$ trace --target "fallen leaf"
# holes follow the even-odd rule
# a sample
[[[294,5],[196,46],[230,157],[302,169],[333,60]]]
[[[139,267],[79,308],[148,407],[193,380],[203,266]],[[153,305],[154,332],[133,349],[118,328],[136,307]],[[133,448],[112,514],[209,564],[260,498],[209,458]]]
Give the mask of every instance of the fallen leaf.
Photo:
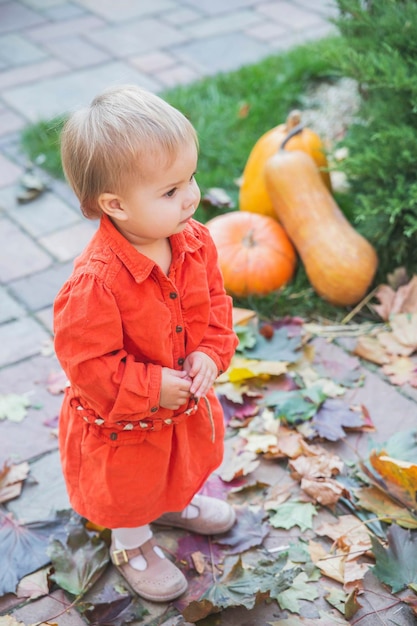
[[[293,617],[289,617],[278,620],[279,621],[268,622],[268,626],[349,626],[349,622],[334,613],[327,613],[321,610],[319,612],[319,618],[311,618],[299,616]]]
[[[138,597],[127,594],[125,590],[120,594],[113,585],[107,584],[99,595],[92,608],[88,607],[83,614],[93,626],[124,626],[132,622],[141,622],[146,615],[149,615],[149,611],[141,604]]]
[[[48,566],[24,577],[19,582],[16,592],[17,597],[30,599],[32,600],[39,597],[47,595],[49,592],[49,586],[48,577],[52,568]]]
[[[341,515],[335,523],[322,523],[316,530],[317,535],[329,537],[334,543],[336,547],[346,553],[346,555],[353,554],[355,558],[361,554],[369,552],[371,548],[370,534],[366,526],[354,515]]]
[[[356,558],[350,560],[346,558],[344,569],[344,579],[343,586],[346,592],[350,592],[363,589],[363,581],[364,577],[369,570],[374,565],[369,563],[360,563]]]
[[[262,521],[265,515],[262,509],[255,511],[247,507],[237,507],[237,521],[228,533],[224,535],[218,535],[213,541],[223,546],[228,546],[228,554],[236,554],[241,553],[253,547],[262,545],[264,539],[269,533],[269,527],[267,523]]]
[[[79,519],[71,519],[67,527],[67,534],[65,540],[53,539],[48,546],[48,554],[54,568],[54,572],[51,578],[63,589],[76,596],[83,594],[102,574],[109,561],[108,547],[102,539],[94,533],[89,533]]]
[[[324,376],[331,379],[336,383],[350,388],[356,386],[362,376],[360,368],[360,362],[355,356],[347,357],[342,360],[332,360],[324,358],[323,359],[319,354],[314,361],[314,366],[317,371]]]
[[[290,588],[287,589],[278,594],[277,599],[281,609],[290,611],[293,613],[300,613],[300,606],[299,601],[304,600],[313,602],[315,600],[319,597],[318,589],[308,581],[308,575],[304,572],[300,572],[294,579]]]
[[[411,584],[417,584],[417,533],[410,530],[405,530],[398,526],[392,525],[387,532],[387,547],[383,546],[378,539],[372,536],[372,547],[376,562],[373,571],[374,575],[382,582],[391,587],[394,594],[404,589]]]
[[[345,605],[348,595],[343,589],[334,587],[327,591],[324,596],[325,600],[335,608],[341,613],[344,614],[345,609]]]
[[[60,512],[52,519],[25,524],[21,524],[10,515],[5,514],[0,508],[0,553],[8,566],[0,568],[0,596],[10,592],[14,593],[18,583],[23,577],[39,569],[48,563],[50,559],[47,553],[47,549],[51,536],[60,537],[66,536],[65,526],[70,516],[69,512]]]
[[[7,616],[0,616],[0,626],[27,626],[22,622],[18,621],[14,616],[10,615],[5,615]]]
[[[249,359],[253,359],[282,362],[291,363],[297,362],[301,358],[300,350],[302,343],[300,336],[290,336],[288,328],[285,325],[274,330],[273,336],[269,339],[264,338],[260,333],[256,333],[256,342],[254,346],[244,350],[245,356]]]
[[[335,398],[327,398],[317,411],[312,420],[312,427],[317,434],[319,436],[330,441],[338,441],[346,436],[345,428],[352,429],[360,428],[365,425],[365,421],[362,415],[357,411],[352,410],[343,400]]]
[[[407,509],[400,505],[390,498],[388,494],[376,487],[370,486],[354,490],[354,494],[357,501],[357,505],[373,513],[382,521],[388,523],[394,523],[405,528],[417,529],[417,518]]]
[[[210,564],[213,569],[220,564],[224,558],[224,551],[219,544],[214,543],[210,536],[206,536],[193,534],[189,534],[182,537],[178,540],[176,552],[176,557],[181,563],[185,563],[190,568],[194,568],[193,554],[201,554],[205,562]]]
[[[251,360],[241,357],[235,356],[232,360],[230,367],[221,377],[227,377],[227,380],[233,383],[241,383],[256,378],[261,377],[279,376],[287,372],[287,365],[285,362],[271,361]]]
[[[417,364],[412,361],[409,357],[397,357],[392,360],[390,364],[387,364],[382,367],[383,372],[389,379],[392,384],[395,385],[401,386],[407,383],[417,388]]]
[[[416,510],[417,502],[417,464],[399,460],[387,456],[383,451],[378,454],[375,450],[370,454],[369,461],[373,468],[382,478],[390,494],[407,507],[412,510]]]
[[[292,501],[287,501],[280,505],[279,509],[269,518],[269,523],[275,528],[280,528],[289,529],[298,526],[303,532],[313,527],[313,516],[317,514],[316,508],[313,504],[309,503],[296,502]]]
[[[392,360],[392,355],[399,356],[409,356],[415,351],[415,346],[407,346],[401,343],[398,339],[393,332],[387,332],[380,332],[378,335],[378,340],[385,352],[389,357],[388,363]]]
[[[356,614],[358,610],[363,607],[357,599],[360,589],[354,587],[347,597],[345,601],[344,613],[345,617],[349,620]]]
[[[22,482],[26,479],[29,472],[29,465],[27,462],[23,462],[17,465],[9,465],[6,463],[0,473],[0,503],[6,502],[19,496],[22,489]]]
[[[295,480],[299,480],[305,477],[314,478],[329,478],[338,474],[343,470],[344,464],[341,458],[333,454],[322,448],[318,454],[303,454],[296,458],[289,461],[289,467],[291,471],[291,475]]]
[[[339,483],[335,480],[330,478],[317,478],[313,479],[307,478],[303,478],[300,484],[301,488],[314,502],[324,506],[332,506],[336,504],[341,497],[347,497],[347,490]]]
[[[56,372],[51,372],[48,377],[46,387],[49,392],[53,395],[58,395],[64,392],[69,385],[68,377],[63,370]]]
[[[331,579],[343,584],[345,579],[345,569],[346,557],[344,553],[339,553],[335,553],[327,554],[325,557],[315,562],[315,565],[319,568],[323,575],[324,575]]]
[[[260,461],[255,453],[248,451],[243,451],[232,456],[223,464],[220,475],[221,479],[226,482],[230,482],[236,478],[247,475],[256,469],[259,465]]]
[[[240,557],[233,566],[229,573],[220,580],[216,580],[212,586],[208,589],[198,601],[192,601],[184,609],[182,613],[185,620],[194,623],[206,617],[211,614],[230,607],[243,606],[247,609],[252,609],[256,602],[257,586],[253,576],[243,566]]]
[[[413,313],[398,313],[390,318],[390,325],[394,336],[399,343],[413,352],[413,351],[417,350],[417,312]],[[416,291],[416,297],[417,295],[417,289]],[[417,298],[416,303],[417,305]]]
[[[205,570],[206,566],[206,561],[205,557],[202,552],[198,551],[191,553],[191,558],[194,568],[195,569],[197,573],[201,575]]]
[[[358,356],[370,362],[380,365],[390,363],[390,358],[387,352],[379,340],[377,336],[363,335],[358,337],[353,353]]]
[[[405,267],[398,267],[393,270],[393,272],[387,274],[387,281],[390,286],[395,290],[396,290],[401,286],[405,285],[410,281],[407,271]]]
[[[373,304],[372,307],[375,311],[383,320],[388,321],[391,316],[398,313],[410,313],[417,312],[417,276],[414,276],[407,284],[399,286],[396,292],[390,285],[383,285],[379,286],[375,296],[380,302],[380,304]]]
[[[297,424],[309,420],[314,416],[318,409],[317,405],[306,397],[306,390],[295,390],[293,391],[277,391],[268,395],[267,401],[269,406],[274,406],[275,415],[278,419],[282,419],[289,424]]]
[[[255,311],[249,309],[238,307],[233,307],[232,312],[232,316],[233,326],[244,325],[251,321],[255,320],[257,315]]]
[[[0,394],[0,420],[7,419],[13,422],[20,422],[27,416],[27,409],[31,404],[26,395],[18,395],[13,393],[11,394]]]
[[[234,207],[234,202],[230,195],[223,189],[217,187],[213,187],[208,189],[201,199],[202,204],[203,204],[222,209],[230,209]]]

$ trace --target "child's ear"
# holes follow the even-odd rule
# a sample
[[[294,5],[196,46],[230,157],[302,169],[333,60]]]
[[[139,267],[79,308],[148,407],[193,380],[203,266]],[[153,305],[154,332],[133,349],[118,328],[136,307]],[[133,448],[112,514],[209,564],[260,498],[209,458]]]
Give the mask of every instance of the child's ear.
[[[100,195],[98,199],[98,203],[102,211],[110,217],[120,221],[126,220],[127,216],[122,206],[121,199],[117,196],[113,194],[105,192]]]

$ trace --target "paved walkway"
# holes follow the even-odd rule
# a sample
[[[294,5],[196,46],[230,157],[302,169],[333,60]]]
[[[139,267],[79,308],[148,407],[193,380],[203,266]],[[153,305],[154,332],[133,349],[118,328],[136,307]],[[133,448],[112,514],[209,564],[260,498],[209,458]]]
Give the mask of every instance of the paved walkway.
[[[326,18],[335,12],[326,0],[107,0],[0,0],[0,394],[28,394],[31,406],[24,422],[0,421],[0,470],[6,459],[31,461],[31,480],[26,482],[22,496],[8,503],[7,508],[19,519],[28,522],[46,518],[53,509],[66,509],[68,504],[60,473],[56,436],[57,416],[62,396],[54,393],[52,376],[60,369],[51,349],[52,303],[57,291],[70,272],[73,260],[91,236],[95,225],[81,217],[74,197],[65,184],[51,180],[50,189],[33,202],[21,205],[16,202],[19,181],[27,162],[19,149],[19,134],[26,124],[42,118],[48,119],[89,101],[98,91],[112,83],[134,82],[155,91],[217,73],[232,70],[309,39],[324,36],[332,29]],[[376,437],[383,441],[396,427],[387,417],[400,410],[404,429],[416,423],[416,398],[406,398],[373,374],[360,392],[380,430]],[[275,617],[271,608],[265,607],[262,612],[247,618],[245,610],[221,617],[223,626],[264,624]],[[44,599],[15,615],[31,623],[54,614],[56,607],[46,605],[51,599]],[[82,624],[80,618],[73,613],[59,618],[59,626]],[[0,599],[0,613],[16,604],[15,596]],[[412,622],[397,616],[395,623],[408,624]],[[372,626],[374,622],[363,619],[361,624]],[[174,619],[169,625],[184,623]]]

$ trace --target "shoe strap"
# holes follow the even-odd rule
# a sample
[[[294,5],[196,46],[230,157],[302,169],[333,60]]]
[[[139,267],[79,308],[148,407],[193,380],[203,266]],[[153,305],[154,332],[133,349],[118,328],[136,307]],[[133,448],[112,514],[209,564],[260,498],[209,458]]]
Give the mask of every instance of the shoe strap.
[[[113,563],[117,566],[121,566],[127,564],[133,558],[140,555],[144,557],[147,562],[149,561],[150,557],[156,556],[153,549],[156,545],[154,539],[150,538],[140,546],[135,548],[129,549],[115,549],[111,551],[111,559]]]

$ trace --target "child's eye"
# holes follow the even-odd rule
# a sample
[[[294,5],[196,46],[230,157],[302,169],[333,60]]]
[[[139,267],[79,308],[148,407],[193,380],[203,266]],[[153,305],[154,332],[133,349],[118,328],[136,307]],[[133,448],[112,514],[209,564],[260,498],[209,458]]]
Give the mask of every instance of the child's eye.
[[[171,197],[175,194],[176,190],[176,188],[174,188],[170,190],[166,193],[166,196]]]

